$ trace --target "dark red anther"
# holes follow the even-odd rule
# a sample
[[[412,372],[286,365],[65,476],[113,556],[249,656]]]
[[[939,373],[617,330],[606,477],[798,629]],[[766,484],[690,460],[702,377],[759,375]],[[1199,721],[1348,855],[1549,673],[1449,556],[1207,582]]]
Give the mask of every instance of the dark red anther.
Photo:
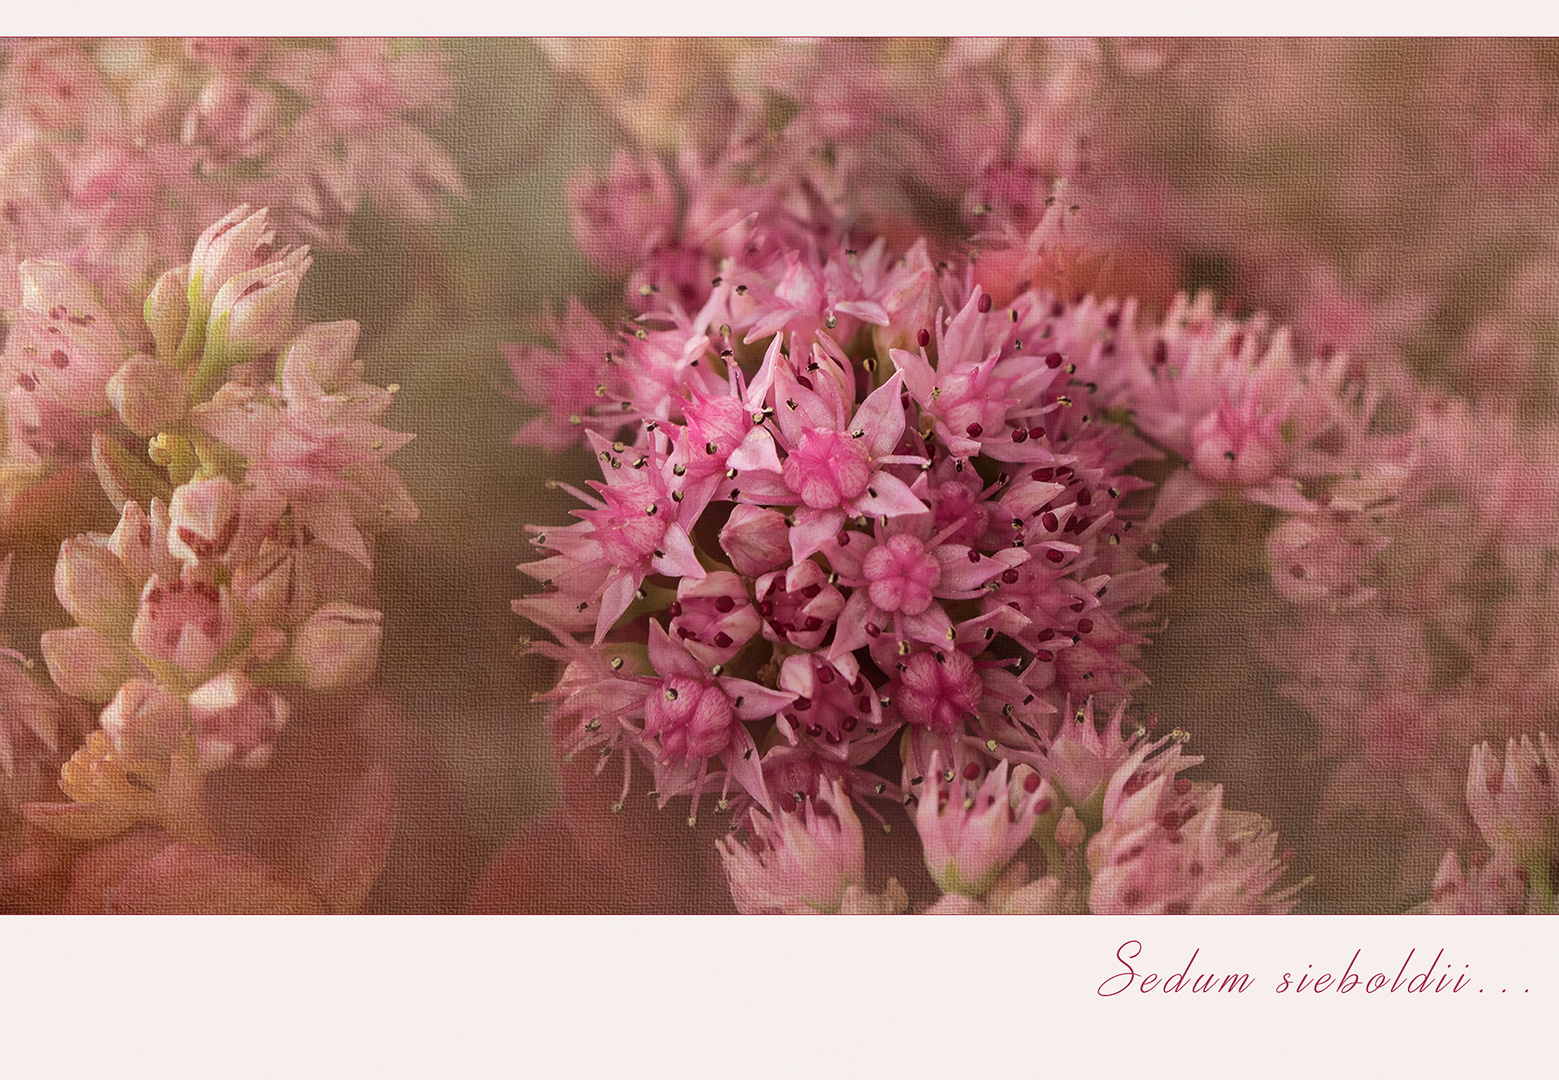
[[[1087,506],[1091,505],[1092,499],[1092,495],[1089,490],[1083,489],[1077,494],[1076,502],[1078,506]]]
[[[1028,430],[1021,428],[1017,428],[1012,431],[1011,438],[1014,443],[1021,443],[1026,442],[1029,437]]]
[[[734,609],[735,605],[735,599],[729,596],[719,596],[715,602],[716,611],[722,614],[728,613]]]
[[[1115,329],[1119,327],[1121,319],[1121,315],[1119,311],[1114,311],[1107,316],[1105,321],[1108,328]]]
[[[1153,363],[1156,365],[1161,365],[1167,362],[1167,343],[1161,340],[1155,343],[1153,354]]]
[[[684,626],[678,628],[677,635],[683,640],[696,639],[696,635],[688,628]]]
[[[1001,574],[1001,581],[1005,584],[1011,585],[1017,583],[1019,579],[1019,574],[1017,570],[1009,568]]]
[[[820,617],[812,616],[808,616],[803,627],[804,631],[815,631],[823,627],[823,622]]]
[[[1035,470],[1030,474],[1032,480],[1042,482],[1051,482],[1056,474],[1054,468],[1040,468]]]
[[[972,781],[978,777],[981,771],[979,765],[974,762],[968,762],[963,770],[963,778],[968,781]]]
[[[981,424],[977,423],[972,423],[967,426],[966,431],[968,437],[976,439],[981,437],[983,433],[983,428]]]
[[[1058,352],[1052,352],[1046,356],[1045,361],[1047,366],[1051,369],[1056,369],[1060,367],[1063,362],[1063,356]]]
[[[1041,426],[1037,426],[1028,429],[1027,434],[1030,439],[1038,439],[1044,437],[1046,433],[1046,429]]]
[[[714,643],[717,648],[722,649],[728,648],[733,644],[733,640],[726,632],[720,631],[714,639]]]
[[[36,380],[29,374],[24,373],[18,377],[18,385],[28,392],[34,392],[36,389]]]
[[[923,328],[918,331],[917,338],[918,345],[923,348],[928,346],[931,339],[931,335],[927,329]]]
[[[1059,520],[1056,514],[1050,511],[1046,511],[1041,518],[1042,526],[1048,531],[1055,532],[1059,526]]]
[[[850,539],[849,531],[841,530],[837,535],[835,539],[838,546],[843,547],[848,546]]]
[[[50,358],[51,363],[58,369],[64,369],[68,367],[70,362],[69,356],[62,350],[57,349],[52,351]]]
[[[1053,302],[1050,311],[1051,317],[1060,317],[1065,312],[1065,307],[1062,301],[1058,299]]]
[[[811,700],[805,697],[798,697],[793,704],[793,709],[798,712],[805,712],[810,710],[812,706]]]
[[[848,684],[848,689],[851,694],[860,694],[864,692],[866,686],[864,678],[857,676],[858,677]]]
[[[814,387],[811,381],[807,376],[798,374],[796,377],[796,382],[808,390],[814,390]]]
[[[1046,551],[1046,558],[1053,563],[1060,563],[1065,557],[1063,552],[1053,548]]]
[[[814,583],[808,585],[801,590],[802,596],[809,600],[815,598],[822,591],[822,585]]]
[[[1092,620],[1088,618],[1078,620],[1077,627],[1078,632],[1082,634],[1088,634],[1093,630],[1094,624]]]
[[[836,677],[836,672],[831,666],[825,665],[819,668],[816,673],[817,680],[825,685],[831,684]]]
[[[970,563],[978,563],[981,557],[981,553],[977,550],[970,548],[968,556]]]
[[[1080,613],[1084,610],[1086,605],[1084,600],[1080,599],[1076,599],[1069,607],[1075,613]]]
[[[1038,790],[1042,783],[1042,779],[1038,773],[1034,772],[1030,772],[1024,777],[1023,786],[1025,792],[1031,794]]]
[[[1128,778],[1122,788],[1122,796],[1128,797],[1142,790],[1148,784],[1150,777],[1146,772],[1138,771]]]
[[[983,294],[978,302],[977,306],[979,313],[988,313],[992,307],[992,300],[990,294]]]
[[[1034,810],[1036,814],[1042,814],[1048,812],[1053,805],[1049,797],[1042,797],[1034,804]]]
[[[850,715],[846,715],[841,719],[839,727],[846,733],[854,732],[860,721],[854,716]]]
[[[774,612],[774,605],[772,601],[765,599],[759,603],[759,611],[761,616],[768,618],[772,616]]]
[[[1048,650],[1038,650],[1035,655],[1037,660],[1044,662],[1051,662],[1055,660],[1054,653]]]
[[[672,601],[667,610],[671,618],[679,618],[683,613],[683,608],[679,601]]]
[[[882,632],[880,628],[874,623],[869,622],[864,625],[864,630],[869,638],[877,638]]]
[[[856,698],[854,703],[856,710],[864,714],[869,713],[871,705],[871,699],[869,695],[862,694]]]

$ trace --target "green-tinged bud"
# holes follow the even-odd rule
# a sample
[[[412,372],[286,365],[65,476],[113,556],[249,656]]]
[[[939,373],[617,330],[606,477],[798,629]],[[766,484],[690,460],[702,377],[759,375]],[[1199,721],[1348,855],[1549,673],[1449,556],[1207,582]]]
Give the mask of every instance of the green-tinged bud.
[[[211,383],[216,374],[236,363],[251,359],[281,344],[293,327],[294,306],[303,275],[311,263],[307,248],[300,248],[264,266],[236,275],[224,284],[214,297],[207,325],[205,350],[195,381],[198,388]]]
[[[138,604],[139,584],[129,580],[120,561],[109,546],[108,538],[87,534],[67,539],[61,546],[54,574],[55,592],[61,604],[77,623],[118,635],[127,632]]]
[[[40,647],[53,682],[66,694],[98,704],[104,704],[111,700],[119,688],[132,673],[132,667],[128,656],[120,646],[99,631],[85,626],[70,629],[47,631],[40,637]]]
[[[132,358],[119,368],[107,385],[107,396],[126,426],[139,435],[150,436],[172,425],[184,416],[188,408],[188,387],[185,377],[178,369],[156,358],[140,355]]]
[[[382,615],[379,611],[340,602],[331,602],[312,615],[295,636],[292,657],[303,670],[305,687],[312,690],[334,690],[366,682],[373,674],[376,667],[382,632]]]
[[[116,754],[128,762],[156,762],[164,767],[179,749],[185,716],[185,704],[182,698],[154,681],[134,677],[124,683],[100,716],[99,725],[108,736]]]
[[[251,270],[269,258],[275,239],[274,233],[267,226],[268,211],[264,209],[251,213],[248,205],[242,205],[208,228],[195,243],[189,267],[190,297],[204,307],[210,305],[220,289],[235,276]]]
[[[153,336],[158,356],[171,361],[174,357],[185,333],[190,314],[187,283],[181,270],[170,270],[161,277],[148,296],[143,307],[144,319]]]

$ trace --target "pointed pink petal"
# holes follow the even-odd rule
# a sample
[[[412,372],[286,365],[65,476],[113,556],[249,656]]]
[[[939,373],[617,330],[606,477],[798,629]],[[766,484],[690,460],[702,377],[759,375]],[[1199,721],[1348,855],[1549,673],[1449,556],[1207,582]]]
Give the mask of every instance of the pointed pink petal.
[[[854,505],[859,511],[872,517],[881,516],[892,517],[905,514],[925,513],[929,509],[915,497],[907,484],[885,471],[878,471],[871,476],[868,494],[856,500]]]
[[[875,457],[893,453],[905,430],[905,416],[899,397],[904,378],[902,372],[896,372],[862,402],[852,421],[852,430],[863,430],[868,453]]]
[[[772,802],[763,775],[761,758],[751,735],[743,728],[737,727],[731,747],[725,752],[725,760],[728,773],[765,811],[772,813]]]
[[[817,510],[808,509],[795,513],[796,525],[789,531],[793,562],[799,564],[821,548],[824,542],[833,537],[844,527],[845,515],[841,509]]]
[[[755,426],[729,456],[726,464],[742,473],[752,471],[781,472],[782,466],[777,454],[772,435],[763,427]]]
[[[661,541],[661,549],[665,554],[652,559],[651,566],[656,572],[673,577],[686,577],[701,578],[705,576],[705,571],[699,562],[685,528],[679,523],[673,523],[666,530]]]
[[[610,630],[635,599],[637,584],[632,576],[619,572],[606,588],[601,597],[601,608],[598,614],[594,642],[598,646]]]

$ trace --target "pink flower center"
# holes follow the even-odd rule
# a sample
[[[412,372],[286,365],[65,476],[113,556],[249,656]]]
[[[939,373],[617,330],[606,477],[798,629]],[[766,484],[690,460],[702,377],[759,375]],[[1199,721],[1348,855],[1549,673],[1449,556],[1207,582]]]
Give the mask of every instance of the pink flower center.
[[[804,434],[783,465],[783,480],[812,509],[830,509],[865,493],[871,472],[870,460],[862,442],[837,431],[814,431]]]
[[[723,689],[687,677],[674,675],[665,679],[661,688],[652,691],[645,700],[645,734],[660,737],[663,759],[671,761],[694,760],[717,755],[730,745],[735,719],[731,704]]]
[[[868,594],[872,603],[882,611],[916,615],[931,605],[934,590],[941,578],[940,563],[927,551],[922,540],[907,534],[896,534],[872,550],[863,561],[863,571],[869,583]]]
[[[960,650],[952,649],[940,654],[922,652],[909,656],[901,677],[902,692],[895,696],[900,710],[909,722],[922,725],[941,733],[953,732],[966,713],[975,712],[982,693],[982,684],[971,659]]]
[[[947,538],[949,543],[973,544],[984,535],[988,528],[990,513],[985,504],[980,501],[978,489],[956,482],[948,482],[937,486],[935,505],[935,528],[939,531],[962,519],[962,524],[958,530]]]

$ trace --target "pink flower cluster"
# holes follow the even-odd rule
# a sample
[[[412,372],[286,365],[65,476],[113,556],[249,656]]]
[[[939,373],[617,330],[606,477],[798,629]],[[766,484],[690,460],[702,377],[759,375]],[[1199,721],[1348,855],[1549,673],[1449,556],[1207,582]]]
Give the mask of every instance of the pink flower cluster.
[[[1256,816],[1224,810],[1221,789],[1176,778],[1182,732],[1152,740],[1124,718],[1162,569],[1142,560],[1155,522],[1216,498],[1246,498],[1297,510],[1310,506],[1303,484],[1340,470],[1359,427],[1359,405],[1340,364],[1302,359],[1261,321],[1238,322],[1182,300],[1162,322],[1141,317],[1133,304],[1019,288],[998,306],[964,259],[932,264],[926,244],[786,248],[756,222],[731,245],[690,311],[672,294],[614,335],[576,304],[554,326],[559,343],[514,350],[515,375],[544,410],[524,433],[556,447],[583,434],[602,468],[571,525],[533,530],[543,557],[520,568],[542,586],[514,607],[554,638],[535,646],[564,665],[558,686],[546,695],[567,748],[623,769],[620,809],[641,766],[661,803],[687,795],[691,824],[712,794],[718,812],[749,810],[754,843],[729,838],[721,850],[742,910],[901,909],[899,884],[864,894],[857,808],[883,821],[882,806],[910,805],[929,873],[948,906],[1035,910],[1284,910],[1292,900],[1270,828]],[[1132,468],[1163,457],[1162,447],[1189,461],[1158,492]],[[1011,869],[1024,849],[1039,868],[1033,883]]]
[[[436,51],[354,39],[300,45],[260,39],[116,40],[15,41],[0,53],[0,252],[8,283],[21,261],[40,258],[62,262],[101,290],[105,304],[117,316],[129,315],[161,269],[184,256],[203,227],[238,202],[269,205],[286,233],[331,248],[345,247],[351,218],[367,202],[388,216],[420,222],[441,214],[446,198],[464,190],[449,155],[426,131],[452,105],[452,87]],[[20,301],[14,284],[0,285],[0,308],[15,309]]]
[[[11,444],[22,462],[82,453],[120,515],[116,529],[66,539],[55,566],[54,593],[75,626],[43,632],[40,644],[53,689],[6,662],[4,694],[37,699],[21,733],[0,727],[0,768],[33,837],[0,871],[5,893],[43,895],[83,862],[82,845],[130,845],[125,872],[153,874],[135,904],[187,906],[191,880],[218,891],[214,905],[351,906],[360,900],[383,857],[393,796],[381,774],[361,776],[370,843],[347,854],[363,863],[342,883],[339,864],[317,866],[315,877],[291,878],[246,852],[226,849],[206,801],[207,779],[228,768],[257,769],[271,761],[284,729],[324,695],[362,686],[375,671],[383,626],[372,586],[372,540],[379,531],[415,520],[417,510],[387,457],[411,438],[381,425],[393,394],[364,381],[355,323],[300,324],[293,305],[310,260],[307,248],[280,248],[266,212],[240,207],[204,231],[187,265],[165,272],[144,302],[144,319],[128,325],[106,307],[91,283],[62,263],[28,259],[19,270],[22,305],[0,358]],[[38,781],[55,767],[59,786],[51,794]]]

